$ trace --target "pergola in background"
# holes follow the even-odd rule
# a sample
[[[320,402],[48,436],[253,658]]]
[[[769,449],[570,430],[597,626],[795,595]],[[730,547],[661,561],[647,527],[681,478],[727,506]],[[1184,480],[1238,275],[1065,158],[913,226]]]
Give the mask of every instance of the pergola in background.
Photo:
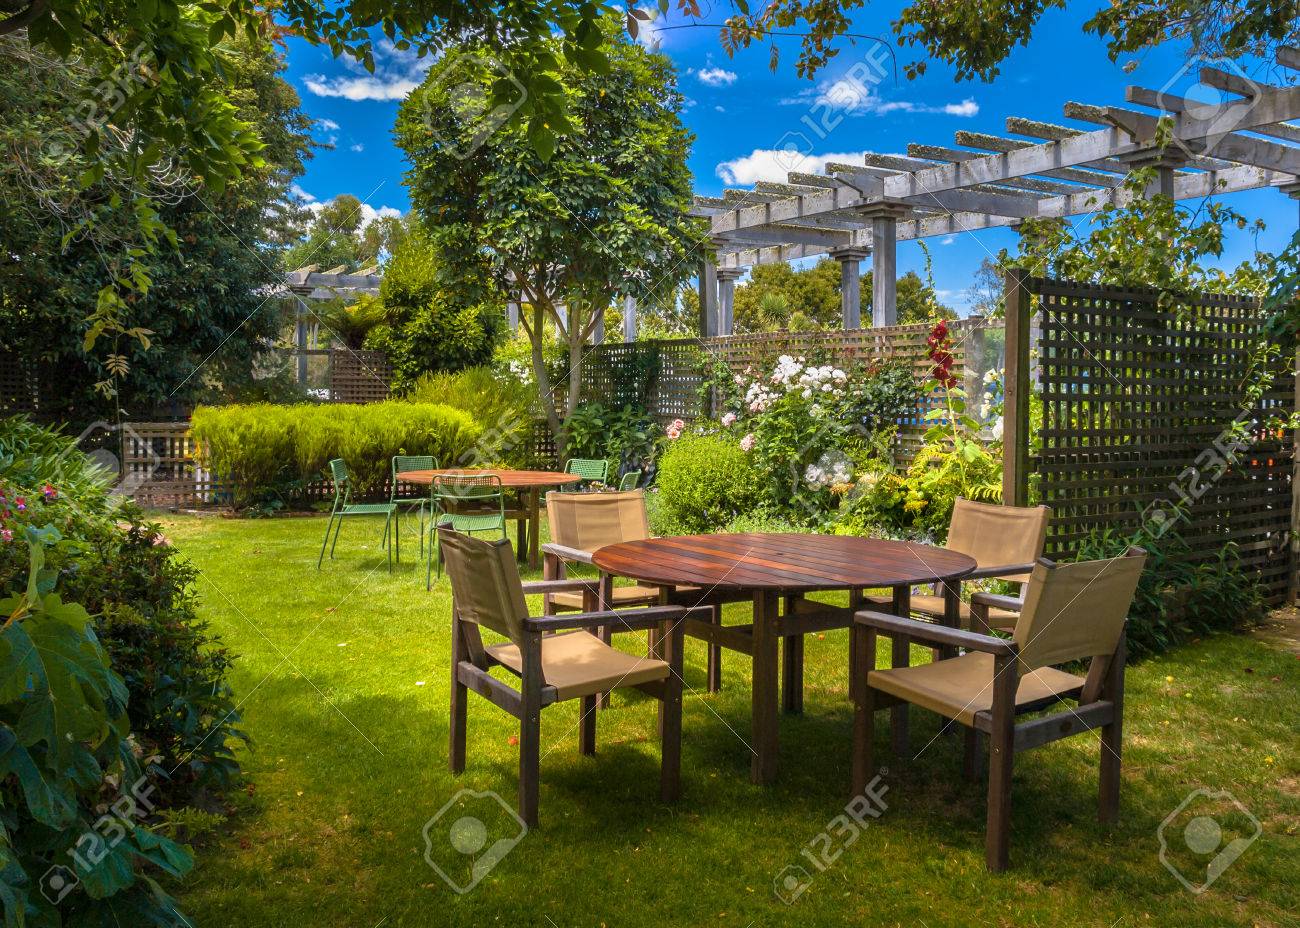
[[[1127,87],[1126,101],[1158,113],[1119,107],[1066,103],[1065,118],[1103,127],[1091,131],[1015,117],[1005,123],[1011,138],[971,132],[957,132],[956,147],[909,143],[906,157],[868,153],[862,165],[828,163],[825,176],[791,171],[788,184],[759,182],[752,190],[726,190],[721,198],[696,196],[694,213],[710,218],[716,260],[706,262],[700,273],[701,336],[732,334],[734,282],[750,266],[826,254],[841,261],[843,326],[860,328],[859,262],[870,255],[873,269],[872,326],[896,324],[896,242],[998,227],[1015,228],[1026,219],[1084,216],[1109,204],[1122,205],[1133,195],[1122,187],[1126,175],[1137,167],[1154,166],[1157,178],[1150,192],[1185,200],[1271,186],[1300,200],[1300,126],[1287,121],[1300,118],[1300,87],[1257,83],[1234,73],[1206,66],[1199,71],[1200,82],[1225,94],[1222,104],[1212,105],[1137,86]],[[1300,50],[1285,47],[1276,53],[1279,66],[1300,72]],[[1159,142],[1161,115],[1169,117],[1168,142]]]

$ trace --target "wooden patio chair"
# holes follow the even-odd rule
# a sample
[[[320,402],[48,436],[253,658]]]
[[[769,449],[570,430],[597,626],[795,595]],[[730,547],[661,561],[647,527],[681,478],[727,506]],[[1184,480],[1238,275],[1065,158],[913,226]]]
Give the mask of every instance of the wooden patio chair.
[[[603,546],[651,538],[643,489],[627,491],[583,494],[552,492],[546,496],[547,516],[552,541],[542,546],[544,578],[564,579],[569,563],[592,565],[594,553]],[[545,615],[565,611],[631,607],[659,603],[660,587],[641,584],[615,587],[612,576],[600,572],[597,593],[557,593],[543,597]],[[710,693],[720,687],[721,647],[709,645],[707,679]],[[611,631],[623,630],[616,625],[600,630],[603,641],[610,642]],[[710,620],[716,624],[720,619],[718,610],[711,607]],[[676,589],[688,591],[695,588],[683,586]]]
[[[1037,560],[1042,557],[1051,510],[1047,506],[1018,507],[978,502],[958,497],[955,501],[948,537],[943,547],[971,556],[977,562],[977,569],[963,580],[998,579],[1020,583],[1023,596],[1023,585]],[[959,597],[960,623],[962,627],[984,632],[994,629],[1010,630],[1015,627],[1023,597],[993,594],[982,594],[988,606],[985,626],[973,625],[970,604],[960,600],[960,582],[955,582],[951,594]],[[940,620],[945,616],[945,597],[942,587],[936,587],[932,594],[912,594],[911,612]],[[869,602],[888,608],[893,600],[869,597]]]
[[[616,619],[610,612],[590,612],[567,616],[529,617],[525,594],[590,588],[592,581],[574,580],[522,583],[511,548],[506,540],[486,541],[439,526],[439,538],[453,594],[451,695],[449,763],[453,773],[463,773],[466,760],[467,692],[471,689],[520,720],[519,816],[530,826],[537,825],[540,764],[540,710],[568,699],[581,699],[580,753],[595,754],[596,694],[630,686],[660,699],[659,720],[662,742],[660,797],[665,802],[676,800],[680,789],[683,624],[689,609],[663,606],[620,612],[616,621],[629,628],[657,628],[665,643],[663,660],[631,655],[613,648],[589,632]],[[518,677],[517,689],[489,674],[498,666]],[[508,638],[507,642],[484,646],[480,626]]]
[[[1003,871],[1008,864],[1011,776],[1014,753],[1101,728],[1099,819],[1110,824],[1118,818],[1121,762],[1125,622],[1147,555],[1142,549],[1132,548],[1118,558],[1057,565],[1040,559],[1032,569],[1023,606],[1011,640],[868,610],[856,613],[850,639],[860,667],[873,667],[877,633],[966,650],[963,655],[918,666],[869,671],[864,685],[856,687],[852,783],[855,794],[864,789],[873,772],[874,712],[885,707],[919,705],[967,727],[965,774],[975,776],[979,733],[987,734],[990,742],[986,848],[988,870]],[[1086,678],[1057,669],[1053,665],[1088,660]],[[1063,710],[1017,723],[1017,715],[1059,707]],[[895,729],[895,753],[906,752],[905,736]],[[974,595],[974,610],[990,608],[983,594]]]

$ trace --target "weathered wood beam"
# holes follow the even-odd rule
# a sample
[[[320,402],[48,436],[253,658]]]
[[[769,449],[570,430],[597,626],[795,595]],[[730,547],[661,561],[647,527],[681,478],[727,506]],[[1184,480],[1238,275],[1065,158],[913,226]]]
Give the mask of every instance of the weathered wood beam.
[[[1083,135],[1085,131],[1056,124],[1010,116],[1006,121],[1007,131],[1032,138],[1058,140]],[[998,151],[1012,150],[1009,146],[1019,148],[1030,147],[1033,143],[968,132],[958,132],[958,143],[974,148],[985,148]],[[1080,166],[1087,168],[1126,175],[1132,167],[1117,159],[1106,158]]]
[[[1276,62],[1283,67],[1294,70],[1300,70],[1300,48],[1285,46],[1277,48],[1276,55]]]
[[[960,162],[982,157],[983,153],[939,146],[910,143],[907,147],[909,156],[940,161]],[[1032,178],[1018,178],[999,183],[995,189],[1006,192],[1010,189],[1050,194],[1063,194],[1078,191],[1078,186],[1058,183]],[[1100,177],[1110,181],[1109,175],[1088,175],[1088,172],[1078,171],[1080,181],[1093,186],[1108,186],[1113,184],[1100,182],[1093,180],[1082,180],[1082,176]],[[1063,169],[1059,171],[1047,173],[1043,176],[1063,177],[1074,169]]]
[[[1204,104],[1177,95],[1138,86],[1128,86],[1126,90],[1126,102],[1132,103],[1169,113],[1180,113],[1191,107]],[[1289,123],[1280,123],[1253,128],[1252,132],[1300,144],[1300,127]]]
[[[1214,153],[1224,159],[1223,166],[1230,167],[1232,162],[1300,176],[1300,149],[1276,142],[1247,136],[1234,132],[1227,132],[1222,135],[1191,144],[1194,148],[1203,145],[1212,147]],[[1123,128],[1138,140],[1149,141],[1154,139],[1159,123],[1159,117],[1117,107],[1105,107],[1105,114],[1113,123]]]

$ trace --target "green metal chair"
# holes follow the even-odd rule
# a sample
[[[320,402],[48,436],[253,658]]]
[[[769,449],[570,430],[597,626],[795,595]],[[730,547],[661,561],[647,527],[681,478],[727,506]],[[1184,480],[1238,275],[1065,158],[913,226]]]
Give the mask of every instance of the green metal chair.
[[[391,487],[390,502],[400,511],[404,509],[418,513],[420,529],[420,554],[423,558],[425,535],[425,514],[430,502],[428,495],[422,490],[419,496],[414,497],[400,494],[399,483],[403,473],[414,471],[430,471],[438,467],[432,455],[397,455],[392,458],[391,467]]]
[[[562,487],[563,490],[572,492],[589,482],[606,483],[608,478],[608,461],[601,459],[588,459],[574,458],[566,461],[564,473],[571,474],[576,474],[583,478],[580,482]]]
[[[635,470],[626,472],[620,480],[618,488],[620,492],[624,492],[637,489],[642,474],[642,470]]]
[[[394,553],[400,563],[400,529],[395,518],[397,508],[394,503],[355,504],[350,502],[351,478],[345,462],[341,459],[335,459],[328,462],[334,485],[334,500],[318,563],[318,570],[321,569],[327,545],[332,560],[344,517],[350,516],[382,514],[386,516],[382,543],[387,552],[388,568],[391,573]],[[333,543],[329,540],[333,530]]]
[[[430,499],[433,512],[429,527],[429,549],[426,570],[426,588],[430,590],[433,560],[438,559],[438,578],[442,577],[442,561],[436,534],[440,525],[464,534],[480,532],[498,532],[503,540],[507,539],[505,508],[505,496],[500,477],[494,475],[436,474],[431,484]]]

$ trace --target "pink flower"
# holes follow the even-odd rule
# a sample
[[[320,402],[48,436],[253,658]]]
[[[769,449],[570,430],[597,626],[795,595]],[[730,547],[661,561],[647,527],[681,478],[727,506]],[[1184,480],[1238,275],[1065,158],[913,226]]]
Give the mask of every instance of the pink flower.
[[[26,510],[26,505],[24,497],[15,497],[15,504],[17,511],[21,512]]]
[[[12,541],[13,537],[13,530],[6,528],[4,529],[0,529],[0,537],[6,542]]]
[[[737,418],[736,414],[732,412],[728,412],[721,417],[721,425],[724,427],[729,427],[735,422]]]
[[[752,450],[756,442],[755,436],[752,433],[748,433],[740,440],[740,446],[743,451],[748,452]]]
[[[49,500],[57,497],[57,491],[53,486],[47,483],[42,489],[42,493],[45,499]]]
[[[685,423],[683,419],[677,418],[671,423],[671,427],[674,428],[680,432],[685,429]]]
[[[680,437],[682,432],[680,428],[679,429],[675,423],[669,425],[666,429],[666,435],[670,440],[675,441]]]

